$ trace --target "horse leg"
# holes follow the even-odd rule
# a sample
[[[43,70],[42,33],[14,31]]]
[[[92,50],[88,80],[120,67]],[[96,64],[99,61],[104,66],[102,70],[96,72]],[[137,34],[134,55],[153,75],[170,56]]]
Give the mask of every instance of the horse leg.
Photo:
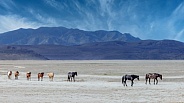
[[[158,83],[158,81],[156,77],[156,86]]]
[[[72,77],[69,77],[68,80],[70,83],[72,81]]]
[[[125,79],[124,84],[124,86],[127,86],[126,81]]]
[[[53,77],[50,77],[50,81],[53,81]]]
[[[133,82],[134,83],[132,79],[131,81],[131,86],[133,86]]]
[[[51,81],[51,77],[49,77],[49,81]]]
[[[71,79],[70,76],[68,80],[70,83]]]
[[[151,84],[150,81],[150,77],[149,80],[149,84]]]
[[[70,81],[70,77],[68,75],[68,80],[66,81]]]
[[[146,77],[146,83],[144,84],[147,84],[147,80],[148,80]]]
[[[154,86],[155,84],[155,78],[154,80]]]
[[[74,79],[75,78],[71,77],[71,83],[73,79],[74,82]]]
[[[123,81],[123,85],[126,86],[128,85],[126,85],[126,81],[127,80]]]
[[[73,81],[75,82],[75,77],[73,77]]]

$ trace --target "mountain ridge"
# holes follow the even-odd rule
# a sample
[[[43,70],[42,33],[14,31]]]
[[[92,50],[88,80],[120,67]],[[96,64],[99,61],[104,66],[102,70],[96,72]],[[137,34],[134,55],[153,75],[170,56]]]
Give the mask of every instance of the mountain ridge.
[[[179,41],[171,40],[142,40],[138,38],[133,37],[131,34],[127,33],[123,34],[117,31],[106,31],[102,30],[94,31],[86,31],[78,29],[70,29],[63,27],[41,27],[37,29],[26,29],[20,28],[20,29],[0,34],[0,60],[184,60],[184,43]]]
[[[118,41],[132,42],[141,40],[141,39],[134,37],[131,34],[127,33],[123,33],[123,34],[118,31],[107,31],[103,30],[91,31],[86,31],[78,29],[70,29],[63,27],[41,27],[37,29],[30,29],[32,28],[26,29],[21,28],[16,30],[3,33],[0,34],[0,44],[13,45],[40,45],[45,44],[64,45],[78,45],[87,43],[98,42]]]

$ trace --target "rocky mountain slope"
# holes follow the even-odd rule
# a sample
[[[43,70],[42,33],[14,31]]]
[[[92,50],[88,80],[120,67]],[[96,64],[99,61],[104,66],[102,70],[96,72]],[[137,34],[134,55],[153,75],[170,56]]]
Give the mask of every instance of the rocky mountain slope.
[[[4,33],[0,34],[0,44],[17,45],[40,45],[44,44],[61,45],[78,45],[88,43],[99,42],[118,41],[131,42],[138,41],[141,39],[134,37],[128,33],[125,33],[123,34],[117,31],[105,31],[101,30],[97,31],[85,31],[77,29],[70,29],[63,27],[41,27],[37,29],[20,29]]]

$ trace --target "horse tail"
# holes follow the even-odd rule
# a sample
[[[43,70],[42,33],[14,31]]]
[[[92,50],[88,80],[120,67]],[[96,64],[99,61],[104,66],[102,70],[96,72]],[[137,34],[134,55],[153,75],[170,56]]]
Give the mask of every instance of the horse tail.
[[[124,84],[125,77],[123,75],[122,80],[122,84]]]

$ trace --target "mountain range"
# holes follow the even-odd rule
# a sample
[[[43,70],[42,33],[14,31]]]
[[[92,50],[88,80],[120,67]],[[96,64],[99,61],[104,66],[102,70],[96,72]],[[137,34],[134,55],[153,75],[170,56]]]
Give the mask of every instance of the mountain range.
[[[0,44],[17,45],[39,45],[44,44],[63,45],[78,45],[87,43],[98,42],[117,41],[121,41],[130,42],[139,41],[140,39],[134,37],[128,33],[125,33],[123,34],[117,31],[106,31],[102,30],[96,31],[85,31],[77,29],[70,29],[63,27],[41,27],[37,29],[24,29],[22,28],[17,30],[11,31],[4,33],[0,34]]]
[[[0,60],[184,60],[184,43],[182,42],[171,40],[142,40],[136,37],[134,37],[130,34],[126,33],[123,34],[117,31],[105,31],[101,30],[97,31],[85,31],[77,29],[70,29],[63,27],[43,27],[36,29],[20,29],[0,34]]]

